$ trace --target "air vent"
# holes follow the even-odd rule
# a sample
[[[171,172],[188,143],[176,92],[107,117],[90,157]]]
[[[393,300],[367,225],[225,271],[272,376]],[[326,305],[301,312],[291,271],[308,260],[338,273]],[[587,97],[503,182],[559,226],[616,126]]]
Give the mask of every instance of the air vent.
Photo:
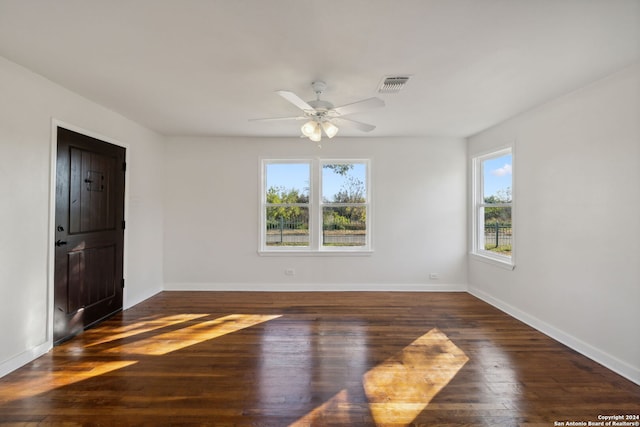
[[[380,84],[378,88],[378,93],[398,93],[406,84],[410,77],[411,76],[386,76]]]

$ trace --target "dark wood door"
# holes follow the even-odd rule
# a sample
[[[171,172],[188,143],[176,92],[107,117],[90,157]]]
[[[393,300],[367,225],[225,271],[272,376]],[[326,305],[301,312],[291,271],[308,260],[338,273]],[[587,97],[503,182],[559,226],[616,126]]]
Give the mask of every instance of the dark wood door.
[[[57,154],[55,231],[54,342],[58,343],[71,337],[101,320],[121,310],[123,302],[124,191],[125,149],[63,128],[58,128],[57,139]]]

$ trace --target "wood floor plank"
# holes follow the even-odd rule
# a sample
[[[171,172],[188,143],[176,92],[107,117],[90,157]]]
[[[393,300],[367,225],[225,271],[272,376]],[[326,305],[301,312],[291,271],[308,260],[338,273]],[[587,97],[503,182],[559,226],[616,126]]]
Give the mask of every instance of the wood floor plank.
[[[282,426],[337,425],[360,426],[553,426],[567,421],[598,422],[598,415],[640,415],[640,387],[472,296],[464,293],[347,292],[337,293],[164,292],[109,319],[0,380],[0,424],[4,426],[57,425],[150,425]]]

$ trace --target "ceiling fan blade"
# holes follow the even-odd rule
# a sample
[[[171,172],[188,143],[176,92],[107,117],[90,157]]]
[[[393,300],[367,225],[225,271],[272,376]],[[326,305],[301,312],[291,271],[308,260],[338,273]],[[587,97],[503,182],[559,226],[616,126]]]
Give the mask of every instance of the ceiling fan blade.
[[[369,124],[342,117],[337,117],[330,120],[338,125],[342,126],[351,127],[358,129],[365,132],[369,132],[375,129],[376,126]]]
[[[336,113],[340,116],[348,115],[373,108],[376,108],[385,106],[385,102],[381,99],[376,97],[374,97],[337,107],[331,110]]]
[[[297,116],[295,117],[285,117],[269,118],[265,118],[249,119],[249,121],[259,121],[263,122],[274,121],[283,121],[300,120],[304,120],[309,118],[302,116]]]
[[[302,110],[306,112],[307,110],[312,112],[316,110],[305,101],[298,96],[294,93],[289,91],[280,90],[275,92],[279,94],[279,95]]]

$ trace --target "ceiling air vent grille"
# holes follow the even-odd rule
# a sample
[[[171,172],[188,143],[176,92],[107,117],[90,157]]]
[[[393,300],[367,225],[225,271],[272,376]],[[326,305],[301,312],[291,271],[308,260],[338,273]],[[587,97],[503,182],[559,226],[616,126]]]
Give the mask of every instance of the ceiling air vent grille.
[[[378,88],[378,93],[398,93],[406,84],[410,76],[388,76],[383,79]]]

